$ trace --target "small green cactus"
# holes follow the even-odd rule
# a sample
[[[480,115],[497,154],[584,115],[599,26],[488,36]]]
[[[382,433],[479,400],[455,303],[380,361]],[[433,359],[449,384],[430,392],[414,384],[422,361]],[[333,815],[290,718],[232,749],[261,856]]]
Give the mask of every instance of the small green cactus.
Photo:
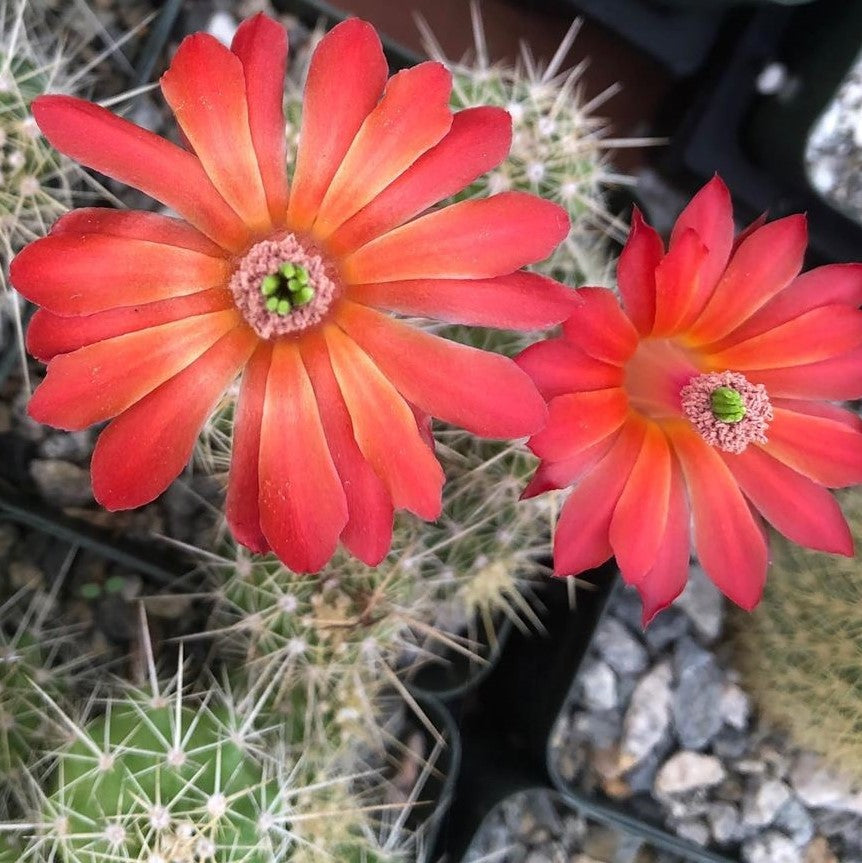
[[[798,744],[821,754],[834,766],[862,781],[862,574],[862,566],[857,558],[846,558],[807,551],[773,535],[773,565],[761,603],[753,613],[735,621],[734,643],[737,662],[742,670],[747,690],[755,699],[764,717],[789,731]],[[857,548],[862,544],[862,492],[856,490],[839,493]]]

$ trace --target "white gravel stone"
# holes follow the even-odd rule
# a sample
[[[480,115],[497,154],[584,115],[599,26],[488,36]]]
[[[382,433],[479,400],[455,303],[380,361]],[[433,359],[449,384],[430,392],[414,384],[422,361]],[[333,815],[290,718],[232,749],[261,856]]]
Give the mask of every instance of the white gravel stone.
[[[721,696],[720,711],[724,723],[737,730],[741,731],[747,729],[751,711],[751,705],[749,697],[739,686],[733,683],[726,683]]]
[[[714,642],[722,632],[724,616],[724,598],[699,565],[693,565],[691,569],[686,588],[676,602],[676,606],[682,609],[689,617],[697,633],[708,643]]]
[[[620,758],[625,770],[629,769],[643,760],[660,742],[666,735],[670,723],[672,700],[672,672],[669,662],[664,662],[654,667],[638,684],[633,693],[623,721],[623,733],[620,745]]]
[[[723,781],[726,775],[725,769],[719,760],[713,756],[691,751],[680,751],[666,761],[657,774],[654,789],[656,795],[661,798],[688,793],[717,785]]]
[[[631,675],[638,674],[646,667],[648,658],[646,649],[624,625],[614,618],[608,616],[601,624],[595,635],[594,642],[596,647],[604,660],[620,675]]]
[[[792,798],[792,792],[786,784],[778,780],[772,779],[765,782],[752,794],[747,796],[743,805],[743,822],[746,826],[757,827],[765,827],[772,823],[780,811]]]
[[[612,668],[606,663],[600,660],[589,660],[584,665],[579,674],[579,679],[582,690],[582,699],[584,703],[590,710],[600,711],[613,710],[617,705],[618,701],[616,676]]]
[[[790,782],[797,795],[804,804],[810,808],[821,808],[852,812],[862,815],[862,793],[854,793],[849,781],[830,770],[817,755],[809,753],[802,753],[797,760],[790,774]]]
[[[791,840],[782,834],[775,832],[769,832],[743,843],[742,858],[745,863],[802,863],[802,852],[795,846]]]

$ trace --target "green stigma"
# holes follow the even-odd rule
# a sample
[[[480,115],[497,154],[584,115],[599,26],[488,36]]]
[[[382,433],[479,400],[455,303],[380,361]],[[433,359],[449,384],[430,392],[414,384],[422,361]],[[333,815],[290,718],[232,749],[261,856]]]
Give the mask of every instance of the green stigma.
[[[710,395],[710,403],[713,416],[720,421],[728,423],[738,423],[746,416],[746,409],[741,393],[730,387],[722,386],[713,390]]]
[[[285,262],[279,266],[278,271],[270,274],[263,278],[260,285],[260,291],[266,299],[265,306],[269,311],[282,316],[289,314],[294,308],[305,305],[315,297],[315,290],[310,284],[310,277],[307,269],[301,265],[289,262]]]

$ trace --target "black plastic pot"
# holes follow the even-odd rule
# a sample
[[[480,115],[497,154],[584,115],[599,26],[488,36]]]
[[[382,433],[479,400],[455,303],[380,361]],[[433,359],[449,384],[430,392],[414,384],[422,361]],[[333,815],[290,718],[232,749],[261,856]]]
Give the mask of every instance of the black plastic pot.
[[[821,0],[799,8],[775,7],[760,9],[725,53],[716,58],[709,83],[705,84],[675,138],[666,163],[671,170],[682,168],[696,175],[694,187],[718,172],[727,183],[733,196],[751,218],[767,210],[773,218],[795,212],[807,212],[812,249],[819,260],[857,260],[862,246],[862,227],[824,201],[809,183],[802,156],[810,127],[848,70],[862,42],[862,11],[859,4],[838,0]],[[767,96],[758,92],[757,79],[763,69],[775,62],[787,68],[788,93]]]

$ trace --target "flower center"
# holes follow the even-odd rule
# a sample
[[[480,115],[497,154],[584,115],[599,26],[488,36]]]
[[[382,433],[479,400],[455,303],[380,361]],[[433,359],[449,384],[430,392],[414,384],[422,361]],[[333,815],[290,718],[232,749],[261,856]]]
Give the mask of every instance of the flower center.
[[[237,306],[249,324],[262,339],[271,339],[300,332],[319,323],[323,320],[339,290],[339,283],[335,268],[316,247],[291,233],[281,237],[264,240],[255,244],[240,261],[230,281],[229,286]]]
[[[765,387],[761,384],[752,384],[740,373],[725,371],[702,374],[692,378],[680,392],[681,405],[684,413],[707,442],[711,445],[728,452],[739,454],[752,442],[763,443],[767,442],[766,431],[773,418],[773,410]]]

